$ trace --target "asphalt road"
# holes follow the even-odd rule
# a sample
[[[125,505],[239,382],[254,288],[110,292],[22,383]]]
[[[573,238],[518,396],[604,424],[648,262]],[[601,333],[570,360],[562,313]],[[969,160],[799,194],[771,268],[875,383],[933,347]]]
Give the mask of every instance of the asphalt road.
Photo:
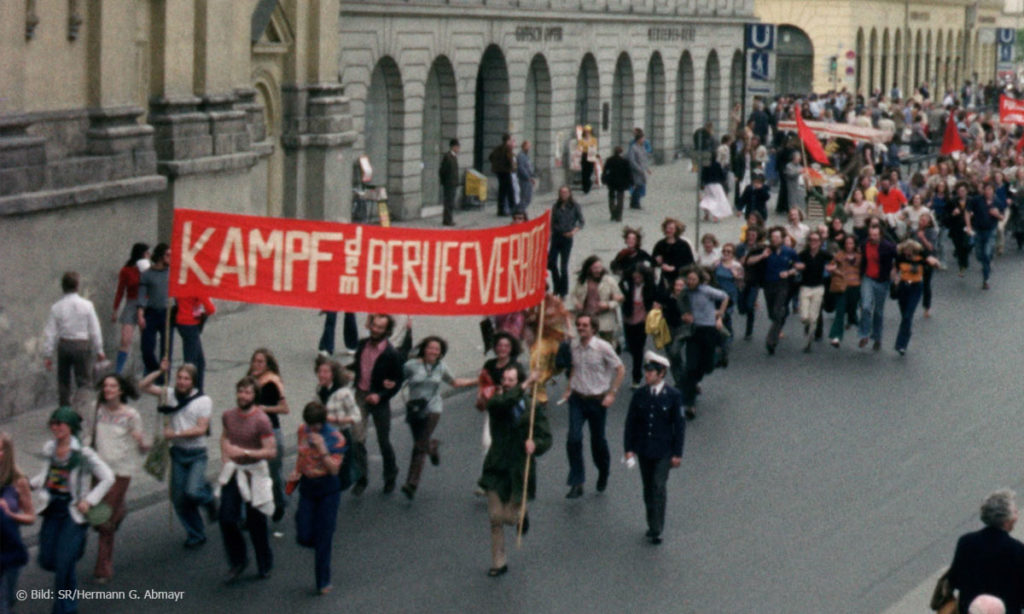
[[[444,441],[440,468],[428,466],[416,500],[381,493],[379,456],[372,458],[371,488],[360,498],[344,494],[334,552],[334,592],[326,597],[313,596],[312,553],[294,545],[290,513],[283,538],[274,540],[276,567],[270,580],[249,579],[227,588],[220,581],[227,568],[217,528],[201,552],[182,550],[182,531],[163,503],[130,514],[118,535],[115,580],[102,588],[91,582],[95,535],[79,567],[83,589],[138,591],[139,599],[82,601],[83,612],[185,611],[234,612],[310,611],[451,612],[455,611],[534,612],[881,612],[950,559],[955,537],[978,526],[976,507],[986,493],[1004,485],[1021,489],[1021,439],[1014,426],[1020,413],[1019,349],[1022,327],[1017,316],[1024,285],[1024,259],[1015,252],[997,261],[992,291],[981,293],[977,264],[963,280],[949,272],[937,275],[934,318],[918,318],[907,357],[892,352],[897,318],[895,302],[888,302],[884,351],[857,350],[850,336],[840,351],[819,342],[810,357],[799,352],[799,326],[791,320],[776,356],[768,358],[760,340],[767,327],[761,311],[754,342],[737,341],[730,367],[706,378],[697,420],[689,424],[683,466],[671,475],[664,545],[646,545],[639,475],[614,461],[609,491],[596,495],[590,462],[585,498],[566,501],[565,407],[551,407],[555,444],[539,461],[539,494],[531,510],[532,528],[521,549],[510,548],[510,573],[498,579],[488,578],[489,538],[484,500],[471,493],[481,462],[479,439],[482,421],[468,393],[449,398],[438,435]],[[610,412],[608,433],[615,461],[620,457],[626,392]],[[53,578],[31,563],[21,575],[20,589],[51,588]],[[393,433],[404,474],[410,446],[406,426],[397,421]],[[146,590],[184,591],[180,601],[142,600]],[[30,600],[19,605],[22,613],[50,611],[48,601]]]

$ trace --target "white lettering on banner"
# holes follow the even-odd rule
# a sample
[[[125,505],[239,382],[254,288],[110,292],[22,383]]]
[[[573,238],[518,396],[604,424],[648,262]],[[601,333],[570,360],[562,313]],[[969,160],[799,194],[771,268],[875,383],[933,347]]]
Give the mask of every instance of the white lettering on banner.
[[[455,302],[460,305],[469,304],[472,290],[472,271],[466,267],[466,253],[472,245],[463,242],[459,247],[459,259],[458,272],[464,279],[465,294]]]
[[[266,240],[264,240],[259,230],[254,228],[249,232],[248,273],[248,286],[256,285],[257,257],[265,259],[273,256],[273,291],[280,291],[282,282],[283,262],[283,232],[279,230],[274,230],[270,232]]]
[[[307,281],[307,292],[316,293],[318,262],[327,262],[333,260],[333,255],[329,252],[321,252],[319,249],[321,242],[331,241],[334,242],[341,242],[344,238],[343,233],[314,231],[312,234],[309,273]]]
[[[284,265],[284,282],[283,287],[284,291],[291,291],[293,288],[293,269],[295,261],[309,261],[310,257],[309,250],[309,233],[297,230],[290,230],[285,233],[284,246],[285,244]],[[297,240],[300,246],[297,250],[293,248]],[[315,281],[314,284],[314,289],[310,291],[315,291]]]
[[[186,222],[183,227],[183,234],[181,254],[181,266],[179,270],[179,284],[186,284],[188,272],[191,270],[204,285],[210,285],[210,279],[201,268],[198,264],[195,259],[196,254],[200,252],[214,233],[214,228],[206,228],[194,245],[190,245],[192,230],[192,222]]]
[[[241,228],[231,226],[228,230],[220,253],[212,282],[212,286],[219,286],[225,274],[233,274],[237,276],[239,286],[244,287],[247,281],[246,270],[246,263]],[[233,257],[235,265],[228,264]]]

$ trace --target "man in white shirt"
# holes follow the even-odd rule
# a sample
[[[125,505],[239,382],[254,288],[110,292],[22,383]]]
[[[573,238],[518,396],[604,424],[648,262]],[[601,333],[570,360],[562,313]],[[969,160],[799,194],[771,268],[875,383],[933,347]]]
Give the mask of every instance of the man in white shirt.
[[[64,296],[52,306],[43,334],[43,350],[46,370],[53,370],[52,357],[56,349],[57,357],[57,379],[60,406],[72,406],[83,416],[79,397],[90,397],[92,389],[92,361],[93,353],[101,361],[105,360],[99,321],[92,302],[78,295],[79,277],[78,272],[68,271],[62,276],[61,283]],[[72,390],[70,381],[73,372],[76,388],[76,404],[71,403]]]

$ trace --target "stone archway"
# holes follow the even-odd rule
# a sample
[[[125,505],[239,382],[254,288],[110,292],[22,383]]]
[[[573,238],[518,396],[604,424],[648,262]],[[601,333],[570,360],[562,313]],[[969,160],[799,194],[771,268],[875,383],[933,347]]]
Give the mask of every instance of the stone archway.
[[[422,120],[422,133],[421,156],[422,163],[421,182],[421,194],[424,207],[441,203],[439,173],[440,159],[448,151],[450,139],[457,138],[457,117],[458,107],[455,72],[450,61],[446,56],[438,56],[433,62],[429,71],[425,87]]]
[[[491,150],[501,144],[501,135],[509,129],[509,96],[510,90],[507,66],[504,54],[497,45],[490,45],[483,54],[478,71],[476,82],[474,128],[474,166],[478,171],[490,173],[490,166],[486,163]]]
[[[776,74],[776,92],[782,94],[802,94],[813,91],[814,48],[809,36],[801,29],[792,25],[781,25],[778,29],[778,40]]]
[[[860,94],[863,84],[863,58],[865,50],[864,32],[862,28],[858,28],[855,46],[855,94]]]
[[[618,57],[613,78],[611,114],[611,127],[609,141],[606,145],[606,149],[620,145],[626,148],[632,140],[632,132],[634,120],[634,77],[631,59],[627,53],[623,52]]]
[[[388,55],[378,61],[372,72],[366,101],[365,122],[365,150],[373,169],[373,185],[386,186],[392,211],[400,211],[402,206],[401,197],[403,148],[404,140],[404,97],[400,72],[396,62]]]
[[[526,80],[522,134],[522,140],[529,140],[532,145],[531,156],[535,170],[540,174],[538,186],[540,192],[550,190],[552,186],[551,168],[553,151],[551,130],[552,100],[552,88],[550,71],[545,57],[541,54],[536,54],[530,64]]]
[[[720,67],[717,52],[712,49],[705,63],[704,86],[704,122],[712,122],[713,126],[712,130],[715,135],[720,134],[724,127],[721,123],[721,82]]]
[[[592,54],[587,53],[582,60],[577,76],[576,87],[576,99],[574,121],[576,125],[592,124],[595,133],[600,131],[600,104],[599,73],[596,60]]]
[[[743,51],[737,50],[733,54],[730,71],[729,94],[729,112],[731,117],[732,110],[736,105],[740,105],[741,109],[741,117],[740,122],[743,122],[742,112],[744,103],[743,78],[745,67]],[[735,128],[735,126],[730,126],[730,128]]]
[[[695,125],[694,98],[695,83],[693,62],[689,51],[684,51],[681,56],[677,67],[675,121],[676,119],[676,148],[679,153],[688,150],[692,145],[691,135],[696,129]]]
[[[646,88],[645,93],[645,131],[647,138],[653,149],[655,163],[660,164],[664,162],[666,149],[665,128],[666,120],[665,111],[666,81],[664,64],[660,52],[655,52],[651,57],[648,64]]]

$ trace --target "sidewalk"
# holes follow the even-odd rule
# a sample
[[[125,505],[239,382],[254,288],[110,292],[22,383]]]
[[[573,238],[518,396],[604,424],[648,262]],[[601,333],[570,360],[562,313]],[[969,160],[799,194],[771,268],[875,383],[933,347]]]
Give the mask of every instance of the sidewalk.
[[[294,434],[301,421],[302,406],[313,397],[315,385],[313,366],[323,321],[314,310],[231,303],[218,300],[218,313],[210,319],[202,338],[207,361],[206,388],[214,403],[209,470],[211,476],[219,470],[220,413],[234,405],[234,383],[246,373],[250,353],[257,347],[269,347],[277,357],[292,413],[280,417],[289,455],[294,454]],[[695,247],[700,247],[695,232],[697,175],[690,170],[690,162],[684,158],[653,169],[642,211],[625,210],[623,223],[610,223],[605,188],[596,188],[589,195],[575,194],[583,208],[586,224],[575,240],[570,270],[574,271],[588,255],[598,254],[607,265],[623,245],[621,231],[623,224],[644,229],[643,247],[649,252],[661,237],[660,222],[669,215],[687,223],[686,235]],[[417,316],[413,318],[414,340],[434,333],[448,340],[450,348],[446,361],[458,376],[476,376],[484,358],[477,317]],[[30,477],[43,469],[41,447],[50,436],[46,421],[53,408],[48,406],[22,413],[0,424],[0,429],[13,435],[19,467]],[[142,473],[133,478],[126,498],[129,511],[166,500],[168,486]],[[508,218],[495,217],[493,202],[477,211],[459,211],[456,216],[457,228],[482,228],[508,223]],[[700,233],[714,232],[721,242],[738,240],[742,219],[734,217],[716,224],[701,223]],[[156,425],[155,398],[147,396],[134,403],[144,418],[148,433],[153,433]],[[536,194],[529,211],[531,218],[553,205],[556,193]],[[417,227],[442,228],[439,218],[397,223]],[[28,543],[35,544],[40,522],[22,532]],[[377,451],[373,436],[369,437],[371,463]],[[175,342],[175,365],[180,363],[180,339]],[[138,336],[132,358],[138,365]],[[338,347],[343,347],[339,322]],[[773,215],[772,223],[783,223],[782,219]],[[341,356],[343,364],[352,361],[350,357]]]

